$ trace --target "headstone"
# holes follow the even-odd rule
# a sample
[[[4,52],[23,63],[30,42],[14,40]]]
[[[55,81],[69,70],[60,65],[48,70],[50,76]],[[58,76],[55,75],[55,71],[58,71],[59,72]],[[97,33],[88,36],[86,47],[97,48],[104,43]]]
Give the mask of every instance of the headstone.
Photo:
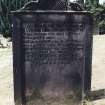
[[[82,104],[83,94],[90,89],[91,71],[91,61],[92,27],[92,19],[91,15],[87,12],[59,11],[16,11],[18,12],[13,12],[13,34],[14,68],[14,86],[15,102],[19,105],[25,105],[23,104],[30,105],[78,105]]]

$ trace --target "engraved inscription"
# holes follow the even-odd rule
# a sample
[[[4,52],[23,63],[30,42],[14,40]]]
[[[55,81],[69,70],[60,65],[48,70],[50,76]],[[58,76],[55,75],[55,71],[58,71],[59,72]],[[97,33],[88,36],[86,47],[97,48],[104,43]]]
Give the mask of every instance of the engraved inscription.
[[[83,26],[80,24],[76,25],[76,23],[72,23],[68,24],[69,23],[56,24],[49,22],[51,23],[26,23],[23,25],[24,29],[24,42],[26,54],[26,60],[30,60],[29,61],[33,59],[36,64],[54,64],[58,63],[63,64],[68,64],[74,60],[79,60],[79,59],[81,55],[78,54],[77,51],[82,53],[83,47],[83,41],[81,39],[80,33],[83,29]],[[75,32],[73,27],[75,27],[75,30],[79,30]]]
[[[65,102],[66,98],[69,97],[71,98],[68,100],[71,100],[79,94],[79,98],[81,98],[82,94],[82,78],[84,59],[84,44],[85,40],[84,39],[85,35],[85,31],[84,24],[80,23],[72,22],[67,22],[66,19],[59,22],[51,21],[45,22],[46,21],[27,22],[23,23],[23,36],[25,55],[25,64],[26,90],[26,97],[32,97],[33,95],[34,99],[33,104],[29,104],[32,105],[37,105],[37,100],[40,104],[39,105],[54,105],[51,103],[55,102],[58,105],[71,105],[66,103]],[[55,17],[57,21],[59,20],[59,17]],[[50,103],[51,104],[46,104],[46,103]]]

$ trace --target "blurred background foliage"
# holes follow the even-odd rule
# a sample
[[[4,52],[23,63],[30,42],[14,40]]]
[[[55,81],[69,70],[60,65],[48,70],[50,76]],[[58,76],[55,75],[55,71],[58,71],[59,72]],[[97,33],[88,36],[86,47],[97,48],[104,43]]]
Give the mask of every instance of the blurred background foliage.
[[[26,3],[29,1],[33,1],[31,0],[0,0],[0,33],[4,35],[3,36],[7,37],[10,36],[11,38],[11,20],[10,11],[13,11],[19,9]],[[82,5],[85,9],[85,10],[89,11],[93,13],[95,23],[99,30],[100,35],[101,34],[105,34],[105,3],[101,4],[100,5],[99,0],[84,0],[86,1],[82,0],[77,0],[75,1]],[[97,28],[96,29],[97,31]]]
[[[11,21],[11,13],[9,12],[20,9],[26,2],[31,1],[29,0],[0,0],[0,33],[4,35],[6,37],[10,36],[11,38],[11,23],[10,25]]]
[[[98,28],[99,32],[98,30],[99,34],[105,34],[105,3],[101,4],[100,5],[99,0],[86,0],[86,3],[83,5],[85,5],[85,9],[88,11],[89,11],[93,13],[94,21],[94,22]],[[96,29],[97,29],[97,28],[96,27]]]

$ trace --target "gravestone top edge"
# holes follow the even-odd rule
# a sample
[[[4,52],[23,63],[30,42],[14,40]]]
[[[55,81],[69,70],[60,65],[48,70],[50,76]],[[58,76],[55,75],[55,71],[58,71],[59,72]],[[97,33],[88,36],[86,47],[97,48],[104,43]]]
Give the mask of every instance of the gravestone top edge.
[[[11,14],[20,14],[20,15],[25,14],[29,14],[40,13],[44,14],[47,13],[45,14],[50,13],[54,14],[52,13],[63,14],[61,13],[65,14],[63,13],[68,14],[74,14],[87,15],[91,15],[92,17],[92,13],[88,11],[73,11],[69,10],[67,11],[63,11],[49,10],[35,10],[37,11],[24,10],[21,11],[19,10],[15,11],[11,11]]]

